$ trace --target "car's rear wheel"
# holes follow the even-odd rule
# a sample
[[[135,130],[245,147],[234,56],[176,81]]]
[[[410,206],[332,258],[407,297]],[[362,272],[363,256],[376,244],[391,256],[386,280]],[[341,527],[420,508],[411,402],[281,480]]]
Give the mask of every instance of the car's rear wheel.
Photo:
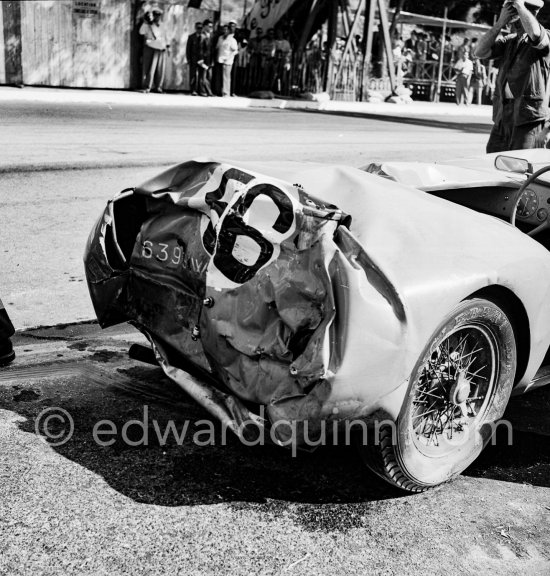
[[[420,492],[449,480],[461,473],[478,455],[493,436],[496,421],[502,416],[512,389],[516,368],[516,344],[512,325],[504,311],[494,303],[484,299],[472,299],[463,302],[440,324],[422,353],[411,375],[407,395],[395,426],[388,424],[382,425],[367,446],[360,447],[370,468],[391,484],[412,492]]]

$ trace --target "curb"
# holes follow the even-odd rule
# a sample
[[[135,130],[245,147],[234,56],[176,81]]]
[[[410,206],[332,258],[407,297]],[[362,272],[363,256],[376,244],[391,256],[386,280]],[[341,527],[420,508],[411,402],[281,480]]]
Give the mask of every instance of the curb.
[[[453,103],[414,102],[409,104],[371,103],[343,101],[307,101],[276,98],[267,100],[238,97],[217,97],[207,98],[180,93],[148,94],[133,91],[88,89],[29,87],[20,88],[0,86],[0,110],[3,103],[19,106],[38,105],[47,111],[48,106],[61,107],[75,105],[79,106],[106,107],[111,110],[115,107],[132,107],[189,109],[266,110],[282,110],[308,113],[352,115],[362,119],[370,119],[419,124],[436,127],[461,127],[466,124],[475,124],[475,128],[490,131],[492,110],[490,106],[472,106],[459,108]],[[117,156],[116,158],[91,159],[68,162],[59,160],[28,163],[16,159],[0,162],[0,174],[64,170],[70,169],[81,170],[131,168],[166,167],[174,165],[178,160],[142,158],[124,160]]]
[[[148,168],[157,167],[160,169],[171,167],[178,163],[178,160],[170,161],[162,160],[130,160],[125,162],[118,160],[103,160],[100,162],[96,160],[82,161],[72,161],[68,162],[64,161],[41,162],[23,163],[11,163],[0,164],[0,174],[63,171],[72,170],[76,171],[91,170],[101,170],[135,168]]]
[[[451,103],[415,102],[408,104],[372,103],[328,100],[324,101],[310,101],[275,98],[271,99],[255,99],[243,97],[218,97],[208,98],[188,95],[183,93],[149,94],[134,91],[29,87],[17,88],[0,86],[0,102],[34,102],[58,104],[104,104],[108,106],[123,104],[130,106],[155,106],[164,107],[244,109],[249,108],[291,110],[302,110],[336,112],[351,112],[359,114],[406,118],[422,118],[429,120],[435,117],[444,117],[458,121],[470,121],[474,118],[491,122],[491,105],[473,106],[463,108]]]

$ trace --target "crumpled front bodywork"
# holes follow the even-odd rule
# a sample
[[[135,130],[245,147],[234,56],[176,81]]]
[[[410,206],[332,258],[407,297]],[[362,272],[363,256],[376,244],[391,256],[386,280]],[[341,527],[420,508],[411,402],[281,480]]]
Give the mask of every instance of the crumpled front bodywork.
[[[91,234],[85,258],[88,283],[99,321],[104,326],[130,320],[147,334],[166,373],[235,432],[257,406],[264,406],[269,422],[308,422],[310,439],[322,422],[398,416],[413,366],[434,330],[462,299],[485,287],[498,284],[510,290],[524,302],[529,316],[533,350],[525,376],[532,377],[550,341],[550,312],[547,284],[533,284],[539,274],[550,274],[550,259],[546,251],[521,233],[492,218],[355,169],[340,167],[322,167],[285,173],[284,180],[230,164],[203,160],[184,163],[111,201]],[[288,428],[277,427],[279,441],[288,442]],[[291,441],[304,444],[304,437],[293,428]],[[186,376],[196,367],[200,376]]]
[[[192,365],[213,377],[220,387],[200,401],[223,419],[219,410],[208,403],[223,404],[233,430],[248,414],[241,403],[265,406],[270,420],[318,421],[334,413],[326,406],[340,375],[363,354],[362,346],[376,347],[379,358],[391,364],[405,328],[404,309],[395,290],[348,230],[350,218],[335,206],[323,203],[297,185],[225,164],[193,161],[181,165],[134,190],[126,191],[110,202],[91,234],[85,258],[88,284],[101,326],[131,320],[148,335],[167,374],[188,389],[179,369]],[[348,324],[353,312],[354,317],[368,319],[369,333],[361,326],[362,337]],[[364,412],[363,400],[350,398],[354,413]],[[389,379],[387,393],[398,384],[395,379]]]

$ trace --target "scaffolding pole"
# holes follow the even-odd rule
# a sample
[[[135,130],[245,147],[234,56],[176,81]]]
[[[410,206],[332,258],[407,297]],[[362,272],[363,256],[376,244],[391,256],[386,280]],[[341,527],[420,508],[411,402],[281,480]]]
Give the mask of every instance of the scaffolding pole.
[[[446,38],[447,21],[448,15],[448,8],[449,7],[445,6],[444,11],[444,18],[442,30],[439,61],[438,76],[436,93],[434,99],[438,103],[440,100],[440,96],[442,84],[443,69],[444,65],[444,61]]]

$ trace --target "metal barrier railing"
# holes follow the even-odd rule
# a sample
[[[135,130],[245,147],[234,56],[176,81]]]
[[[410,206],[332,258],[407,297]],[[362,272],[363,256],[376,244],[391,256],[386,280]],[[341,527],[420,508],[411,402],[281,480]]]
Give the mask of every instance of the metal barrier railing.
[[[362,58],[347,54],[343,61],[339,55],[333,56],[327,61],[325,55],[314,49],[286,60],[283,56],[272,58],[252,57],[245,75],[246,84],[241,87],[241,93],[250,92],[257,90],[270,90],[278,95],[288,97],[308,93],[318,93],[323,91],[328,68],[327,86],[330,97],[335,100],[356,101],[367,98],[363,85],[364,72]],[[426,97],[433,98],[437,88],[439,65],[438,61],[411,61],[407,70],[397,69],[398,83],[426,86]],[[382,63],[376,63],[377,67],[369,66],[368,90],[386,94],[392,91],[388,77],[379,78],[372,77],[373,69],[383,69]],[[447,86],[453,82],[454,71],[451,63],[444,63],[442,70],[442,86]]]

